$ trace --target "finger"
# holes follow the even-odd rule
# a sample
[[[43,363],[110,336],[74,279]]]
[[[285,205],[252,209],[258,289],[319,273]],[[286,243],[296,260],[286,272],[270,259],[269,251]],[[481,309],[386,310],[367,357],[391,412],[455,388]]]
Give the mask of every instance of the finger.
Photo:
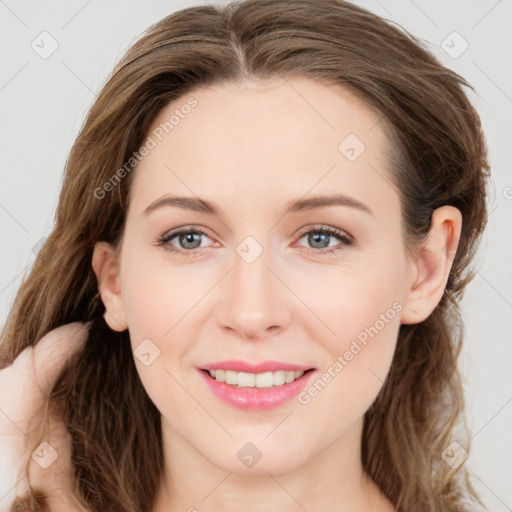
[[[46,496],[49,510],[53,512],[77,512],[83,510],[79,502],[74,495],[75,487],[73,476],[73,468],[71,460],[72,442],[71,437],[62,418],[60,409],[54,404],[50,407],[49,416],[49,424],[43,439],[31,454],[28,466],[28,472],[31,486],[44,492]]]
[[[18,355],[13,364],[0,371],[0,437],[1,441],[0,458],[0,512],[8,511],[15,496],[24,496],[28,489],[27,462],[33,454],[28,453],[30,442],[28,423],[34,415],[38,415],[45,396],[71,357],[83,348],[87,337],[89,324],[77,322],[71,324],[67,324],[49,332],[34,347],[29,346]],[[60,438],[65,439],[66,430],[64,426],[59,437],[51,438],[52,442],[65,457],[54,467],[65,475],[71,470],[66,464],[70,457],[69,450]],[[80,510],[75,506],[71,506],[70,498],[62,498],[70,493],[58,478],[52,484],[56,488],[62,490],[53,497],[69,505],[68,511]],[[44,477],[50,477],[52,473],[48,471]],[[40,481],[45,480],[40,473]],[[40,448],[38,454],[44,453]]]
[[[34,347],[30,346],[25,348],[18,356],[12,365],[0,371],[0,412],[4,413],[0,417],[0,426],[5,426],[6,430],[0,433],[5,434],[12,431],[13,435],[17,434],[15,429],[5,425],[7,419],[23,433],[27,433],[28,421],[39,413],[52,386],[70,358],[78,351],[83,348],[88,332],[88,325],[79,322],[64,325],[47,333]]]
[[[24,495],[28,490],[28,483],[27,478],[21,467],[22,463],[19,459],[19,453],[7,453],[3,449],[0,458],[0,512],[9,512],[13,503],[17,496]]]
[[[75,323],[66,324],[55,329],[46,334],[35,346],[31,354],[33,362],[33,371],[36,384],[40,387],[42,393],[45,394],[49,392],[52,386],[70,359],[78,352],[83,350],[88,333],[88,325],[81,322],[73,322]]]

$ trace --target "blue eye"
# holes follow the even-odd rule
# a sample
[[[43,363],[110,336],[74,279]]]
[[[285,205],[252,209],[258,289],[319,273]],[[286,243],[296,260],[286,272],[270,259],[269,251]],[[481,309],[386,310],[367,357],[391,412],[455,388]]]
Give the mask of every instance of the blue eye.
[[[167,251],[182,254],[186,256],[195,256],[197,249],[201,247],[201,236],[209,236],[204,231],[198,228],[191,228],[193,227],[185,229],[182,228],[163,236],[157,240],[157,246],[162,246]],[[174,238],[178,238],[178,243],[182,245],[182,248],[177,248],[170,243]]]
[[[312,245],[314,250],[307,248],[310,254],[332,254],[343,249],[347,246],[353,245],[354,241],[351,237],[338,229],[323,226],[316,228],[307,230],[302,232],[299,240],[306,238],[308,243]],[[331,239],[337,239],[339,243],[333,246],[328,246]],[[327,246],[323,245],[327,242]]]
[[[191,226],[187,228],[180,228],[157,239],[155,245],[161,247],[166,251],[186,256],[197,256],[201,254],[200,249],[204,248],[201,239],[202,236],[210,238],[206,232],[199,228]],[[299,240],[307,237],[307,242],[313,246],[306,249],[308,253],[316,255],[321,254],[332,254],[346,247],[354,244],[354,240],[347,234],[337,229],[323,226],[301,232]],[[337,239],[339,243],[334,246],[329,246],[331,239]],[[170,242],[176,238],[180,247],[178,247]]]

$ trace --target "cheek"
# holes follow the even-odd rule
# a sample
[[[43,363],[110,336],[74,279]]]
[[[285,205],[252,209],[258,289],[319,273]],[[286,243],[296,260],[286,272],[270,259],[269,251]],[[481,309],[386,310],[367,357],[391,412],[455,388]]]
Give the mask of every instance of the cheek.
[[[128,254],[121,272],[123,302],[129,322],[133,325],[146,325],[151,332],[156,332],[161,336],[175,325],[208,291],[214,279],[212,275],[213,270],[208,268],[198,268],[173,264],[162,248],[145,251],[141,251],[137,254]]]
[[[190,273],[178,268],[174,269],[154,257],[141,255],[125,258],[121,276],[122,284],[122,296],[136,367],[142,382],[149,396],[160,410],[166,410],[171,404],[180,402],[180,407],[191,407],[190,401],[183,396],[183,391],[177,381],[181,382],[180,367],[185,360],[194,325],[190,320],[193,316],[193,307],[207,290],[208,283],[198,277],[190,278]]]
[[[400,277],[397,272],[386,272],[379,266],[375,271],[369,266],[366,272],[355,272],[337,273],[337,279],[332,278],[328,284],[329,296],[324,292],[321,297],[310,294],[311,300],[310,305],[329,328],[328,334],[319,335],[318,329],[310,329],[309,334],[321,344],[326,354],[317,379],[305,392],[301,398],[301,403],[305,404],[316,401],[316,407],[324,410],[325,415],[334,415],[341,423],[350,417],[353,419],[364,414],[376,397],[386,379],[394,354],[400,323],[400,312],[402,308],[400,301]],[[338,404],[339,408],[332,409],[332,404]]]
[[[335,436],[346,429],[364,415],[376,398],[386,379],[394,354],[399,327],[399,315],[392,307],[388,312],[390,317],[396,315],[387,322],[379,321],[360,329],[354,325],[346,329],[338,339],[327,347],[329,355],[325,365],[320,369],[316,378],[299,396],[299,403],[314,412],[314,417],[332,425],[331,433]]]
[[[181,284],[175,279],[173,274],[178,276],[179,272],[173,273],[167,268],[160,264],[152,265],[151,258],[126,258],[121,272],[122,299],[133,343],[140,338],[161,338],[183,314],[183,295],[181,291]]]
[[[364,267],[335,269],[331,273],[318,272],[307,280],[297,280],[294,289],[298,296],[307,298],[306,302],[311,314],[307,314],[303,317],[309,319],[305,324],[313,340],[318,338],[320,333],[330,352],[347,350],[352,340],[359,337],[362,343],[375,336],[391,323],[399,323],[400,300],[401,296],[400,291],[401,276],[397,273],[393,274],[380,269],[378,265],[368,265]]]

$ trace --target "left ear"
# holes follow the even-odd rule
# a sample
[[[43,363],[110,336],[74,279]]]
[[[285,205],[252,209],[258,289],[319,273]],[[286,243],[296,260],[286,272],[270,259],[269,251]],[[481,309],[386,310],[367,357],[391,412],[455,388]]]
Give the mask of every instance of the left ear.
[[[430,315],[442,298],[457,249],[462,226],[462,214],[458,209],[452,206],[442,206],[433,212],[430,229],[427,241],[418,252],[413,263],[414,272],[411,278],[408,293],[404,299],[401,315],[401,324],[414,324],[422,322]]]

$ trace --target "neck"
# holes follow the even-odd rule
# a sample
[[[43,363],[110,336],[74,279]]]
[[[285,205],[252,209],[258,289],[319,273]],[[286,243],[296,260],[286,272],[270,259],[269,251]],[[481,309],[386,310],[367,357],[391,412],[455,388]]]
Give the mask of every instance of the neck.
[[[166,421],[162,419],[164,446],[166,457],[166,474],[153,512],[212,512],[221,510],[225,512],[267,512],[274,509],[283,512],[295,512],[305,510],[331,510],[339,512],[394,512],[395,508],[382,494],[373,481],[364,473],[361,462],[360,447],[362,420],[342,437],[293,470],[279,474],[260,470],[260,474],[241,474],[218,467],[200,453],[180,436]]]

